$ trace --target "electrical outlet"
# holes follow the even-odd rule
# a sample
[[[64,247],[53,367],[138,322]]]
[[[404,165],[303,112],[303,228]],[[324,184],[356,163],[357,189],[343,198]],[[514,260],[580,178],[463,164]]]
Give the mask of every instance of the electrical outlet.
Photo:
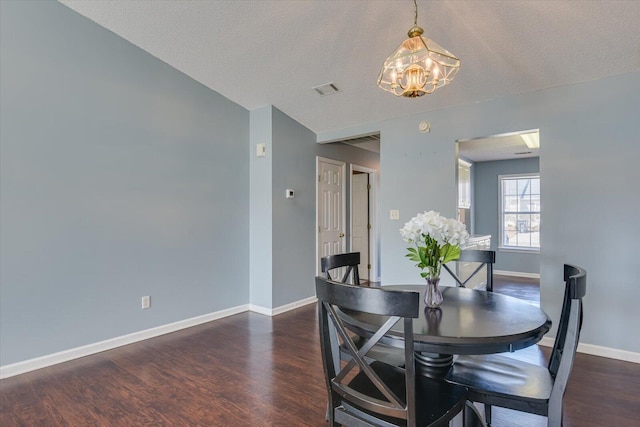
[[[151,303],[150,300],[150,296],[143,296],[141,299],[141,307],[142,309],[146,309],[150,308]]]
[[[399,215],[399,210],[390,210],[390,219],[393,220],[398,220],[400,216]]]

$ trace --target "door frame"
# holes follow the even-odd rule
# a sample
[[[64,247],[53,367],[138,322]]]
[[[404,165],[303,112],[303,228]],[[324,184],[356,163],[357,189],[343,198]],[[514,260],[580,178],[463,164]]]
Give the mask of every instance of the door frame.
[[[316,275],[321,275],[320,257],[319,248],[319,219],[320,215],[319,210],[320,205],[319,200],[320,162],[333,164],[341,167],[342,182],[341,183],[342,190],[341,203],[341,219],[342,227],[346,228],[346,166],[346,162],[319,156],[316,156],[315,185],[316,200],[315,219],[315,231]],[[343,231],[345,235],[342,239],[342,245],[346,251],[346,229]]]
[[[363,172],[369,174],[369,184],[371,188],[369,191],[369,222],[371,226],[369,230],[369,261],[371,268],[369,271],[369,281],[376,282],[380,282],[380,276],[378,270],[377,256],[378,242],[377,213],[377,189],[378,185],[377,176],[377,171],[374,169],[351,163],[349,169],[349,250],[351,250],[353,243],[352,239],[353,221],[353,195],[352,191],[353,185],[352,179],[354,171]]]

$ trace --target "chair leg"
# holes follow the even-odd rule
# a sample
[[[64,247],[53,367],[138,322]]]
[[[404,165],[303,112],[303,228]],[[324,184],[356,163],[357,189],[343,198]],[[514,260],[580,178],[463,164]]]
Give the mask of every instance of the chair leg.
[[[562,427],[563,425],[562,406],[562,402],[558,403],[554,401],[552,401],[549,406],[548,413],[548,427]]]
[[[465,407],[463,411],[463,427],[486,427],[482,419],[482,417],[475,406],[473,402],[467,401],[465,403]]]
[[[485,404],[484,403],[485,418],[486,426],[489,427],[491,426],[491,405]]]

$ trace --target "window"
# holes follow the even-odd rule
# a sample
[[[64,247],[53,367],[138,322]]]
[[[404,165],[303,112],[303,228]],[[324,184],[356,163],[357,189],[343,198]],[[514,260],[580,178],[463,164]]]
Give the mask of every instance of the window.
[[[499,247],[503,249],[526,250],[540,250],[540,179],[539,174],[527,174],[525,175],[502,175],[498,176],[499,184],[499,220],[500,242]]]

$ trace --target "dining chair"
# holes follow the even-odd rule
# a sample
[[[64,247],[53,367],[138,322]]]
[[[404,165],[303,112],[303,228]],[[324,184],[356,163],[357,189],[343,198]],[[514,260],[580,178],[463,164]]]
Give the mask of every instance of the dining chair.
[[[321,269],[323,277],[345,284],[350,284],[349,278],[351,277],[351,284],[359,284],[358,266],[360,262],[360,252],[353,252],[351,253],[337,254],[326,256],[321,258]],[[398,366],[403,366],[404,362],[404,356],[401,349],[388,346],[381,344],[377,344],[369,353],[368,357],[390,364]],[[343,267],[348,268],[342,275],[340,280],[333,279],[330,274],[330,270]],[[343,360],[349,360],[351,356],[343,344],[341,348],[341,356]],[[365,341],[362,337],[355,335],[353,339],[357,347],[361,347]]]
[[[573,364],[581,330],[583,314],[582,299],[586,293],[586,271],[580,267],[564,264],[565,291],[558,329],[550,359],[547,367],[525,362],[502,354],[479,356],[459,356],[447,375],[446,380],[451,383],[464,386],[469,389],[468,400],[485,404],[485,420],[489,427],[491,423],[491,406],[498,406],[548,417],[547,421],[549,427],[560,427],[562,423],[562,401]]]
[[[321,277],[316,277],[321,350],[329,404],[329,425],[360,426],[444,426],[465,407],[466,389],[457,385],[431,379],[425,376],[416,376],[413,339],[413,319],[419,316],[419,292],[393,291],[382,288],[357,287],[343,284]],[[341,319],[350,312],[359,312],[381,317],[381,327],[370,336],[361,348],[357,347]],[[365,357],[371,348],[385,338],[403,350],[405,361],[405,369]],[[340,361],[338,340],[343,341],[352,357],[348,362]],[[398,323],[403,325],[402,333],[394,338],[384,337]],[[332,339],[331,334],[337,335],[337,339]]]
[[[470,280],[474,277],[481,271],[483,267],[486,267],[486,291],[493,291],[493,264],[495,264],[496,252],[491,250],[461,250],[460,257],[456,262],[457,270],[460,270],[461,263],[478,263],[479,265],[465,278],[461,277],[461,275],[452,268],[454,265],[450,265],[444,264],[443,267],[454,279],[459,287],[466,287]]]
[[[350,253],[344,253],[325,256],[321,258],[321,270],[323,274],[326,277],[332,280],[336,280],[342,283],[349,283],[349,279],[351,278],[350,283],[354,285],[360,285],[358,267],[360,263],[360,252],[352,252]],[[337,269],[342,268],[346,269],[341,273],[342,277],[338,279],[331,276],[331,270]]]

